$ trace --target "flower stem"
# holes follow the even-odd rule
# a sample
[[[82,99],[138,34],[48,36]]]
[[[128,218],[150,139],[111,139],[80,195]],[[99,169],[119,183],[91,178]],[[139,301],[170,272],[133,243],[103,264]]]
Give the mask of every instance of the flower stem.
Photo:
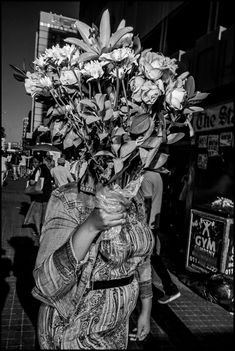
[[[88,82],[89,90],[89,99],[91,99],[91,84],[92,83]]]
[[[121,79],[123,91],[126,102],[128,114],[129,118],[130,116],[129,107],[127,97],[125,86],[124,81],[124,79]]]
[[[120,84],[119,79],[118,68],[116,65],[116,73],[117,77],[116,86],[116,92],[115,101],[114,110],[118,109],[117,108],[118,100],[119,90]]]
[[[58,105],[60,108],[61,106],[55,95],[53,90],[49,91],[51,92],[51,94],[55,101]]]
[[[102,93],[101,86],[100,84],[100,81],[101,80],[97,79],[97,84],[99,93],[103,94]]]

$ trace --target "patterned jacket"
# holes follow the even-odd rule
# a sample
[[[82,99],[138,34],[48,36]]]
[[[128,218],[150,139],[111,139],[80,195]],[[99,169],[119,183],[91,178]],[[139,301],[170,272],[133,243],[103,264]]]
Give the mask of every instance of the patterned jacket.
[[[71,240],[73,232],[77,230],[79,226],[88,216],[94,208],[94,196],[93,189],[88,187],[82,189],[78,192],[77,182],[73,182],[65,185],[53,191],[47,207],[47,211],[40,241],[40,246],[34,271],[34,277],[36,284],[32,292],[35,298],[39,299],[46,304],[55,307],[64,320],[70,323],[76,316],[76,311],[82,296],[89,283],[93,265],[94,265],[98,251],[100,236],[96,241],[92,243],[89,250],[82,261],[78,262],[74,253]],[[138,266],[138,279],[143,285],[151,283],[151,274],[150,255],[142,260],[144,261]],[[145,223],[145,215],[143,199],[139,194],[135,199],[133,203],[134,212],[138,212],[138,219]],[[146,290],[146,295],[141,297],[151,297],[153,292]]]

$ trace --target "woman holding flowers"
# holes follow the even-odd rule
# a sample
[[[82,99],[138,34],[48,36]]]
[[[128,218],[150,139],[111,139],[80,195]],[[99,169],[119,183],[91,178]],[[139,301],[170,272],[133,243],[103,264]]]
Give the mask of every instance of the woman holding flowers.
[[[35,71],[31,73],[12,66],[17,72],[16,78],[25,82],[26,92],[39,101],[44,100],[51,106],[47,113],[47,122],[50,127],[52,143],[62,145],[64,149],[72,146],[79,151],[79,172],[77,181],[54,190],[49,201],[34,273],[36,286],[33,291],[34,296],[42,302],[38,320],[38,336],[41,349],[126,349],[128,344],[129,318],[140,295],[142,308],[137,323],[137,339],[143,340],[150,331],[150,320],[152,300],[152,288],[150,258],[154,244],[152,232],[146,222],[144,200],[138,191],[146,168],[162,170],[168,155],[159,151],[160,145],[173,143],[184,137],[184,133],[173,132],[172,128],[189,128],[190,135],[194,135],[191,124],[192,113],[201,109],[193,105],[209,95],[196,92],[193,78],[186,71],[177,77],[177,61],[149,49],[142,51],[139,38],[131,33],[134,28],[125,26],[125,20],[121,21],[116,31],[111,35],[109,10],[104,10],[99,28],[95,25],[90,26],[80,21],[76,22],[77,29],[82,39],[67,38],[65,47],[54,46],[34,61]]]
[[[82,185],[78,191],[77,183],[70,183],[54,191],[48,204],[47,213],[40,242],[40,246],[34,272],[36,286],[33,291],[33,295],[43,302],[40,309],[38,321],[38,336],[41,349],[126,349],[128,344],[129,322],[130,315],[135,307],[139,293],[142,305],[137,325],[137,339],[142,340],[150,333],[150,320],[152,300],[152,288],[150,258],[153,247],[154,241],[151,231],[145,222],[143,204],[137,197],[134,202],[129,200],[117,191],[97,190],[91,180]]]

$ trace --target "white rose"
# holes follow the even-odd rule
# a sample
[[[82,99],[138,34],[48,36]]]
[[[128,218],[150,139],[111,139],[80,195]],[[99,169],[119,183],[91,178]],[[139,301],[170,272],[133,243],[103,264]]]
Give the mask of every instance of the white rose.
[[[93,79],[97,79],[102,77],[104,73],[102,66],[104,66],[105,63],[102,63],[96,60],[95,61],[91,61],[85,64],[83,70],[82,68],[81,73],[85,75],[85,76],[89,76],[92,77],[87,80],[89,81]]]
[[[177,110],[179,110],[183,108],[182,104],[185,99],[186,93],[186,91],[182,88],[175,88],[175,89],[171,91],[166,94],[166,98],[165,100],[168,105],[173,108]]]
[[[63,85],[72,85],[77,83],[77,77],[75,73],[71,70],[63,70],[61,71],[60,80]]]

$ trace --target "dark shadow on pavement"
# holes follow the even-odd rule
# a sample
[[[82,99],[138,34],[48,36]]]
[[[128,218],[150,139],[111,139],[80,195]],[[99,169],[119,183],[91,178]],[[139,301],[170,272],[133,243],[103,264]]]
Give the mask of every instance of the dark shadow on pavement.
[[[21,202],[21,206],[19,212],[19,214],[26,216],[27,213],[30,206],[30,203],[28,202]]]
[[[0,280],[0,290],[1,294],[0,305],[0,309],[1,313],[5,304],[6,299],[8,295],[10,288],[9,284],[6,282],[5,278],[9,277],[12,269],[12,263],[10,259],[6,257],[2,257],[5,255],[5,250],[1,248],[1,261]]]
[[[31,293],[32,289],[35,285],[33,275],[33,271],[38,250],[38,246],[35,245],[33,240],[29,237],[13,237],[7,242],[13,247],[15,251],[13,265],[12,269],[13,273],[16,278],[16,292],[23,309],[29,318],[36,331],[37,316],[40,302],[33,297]]]

